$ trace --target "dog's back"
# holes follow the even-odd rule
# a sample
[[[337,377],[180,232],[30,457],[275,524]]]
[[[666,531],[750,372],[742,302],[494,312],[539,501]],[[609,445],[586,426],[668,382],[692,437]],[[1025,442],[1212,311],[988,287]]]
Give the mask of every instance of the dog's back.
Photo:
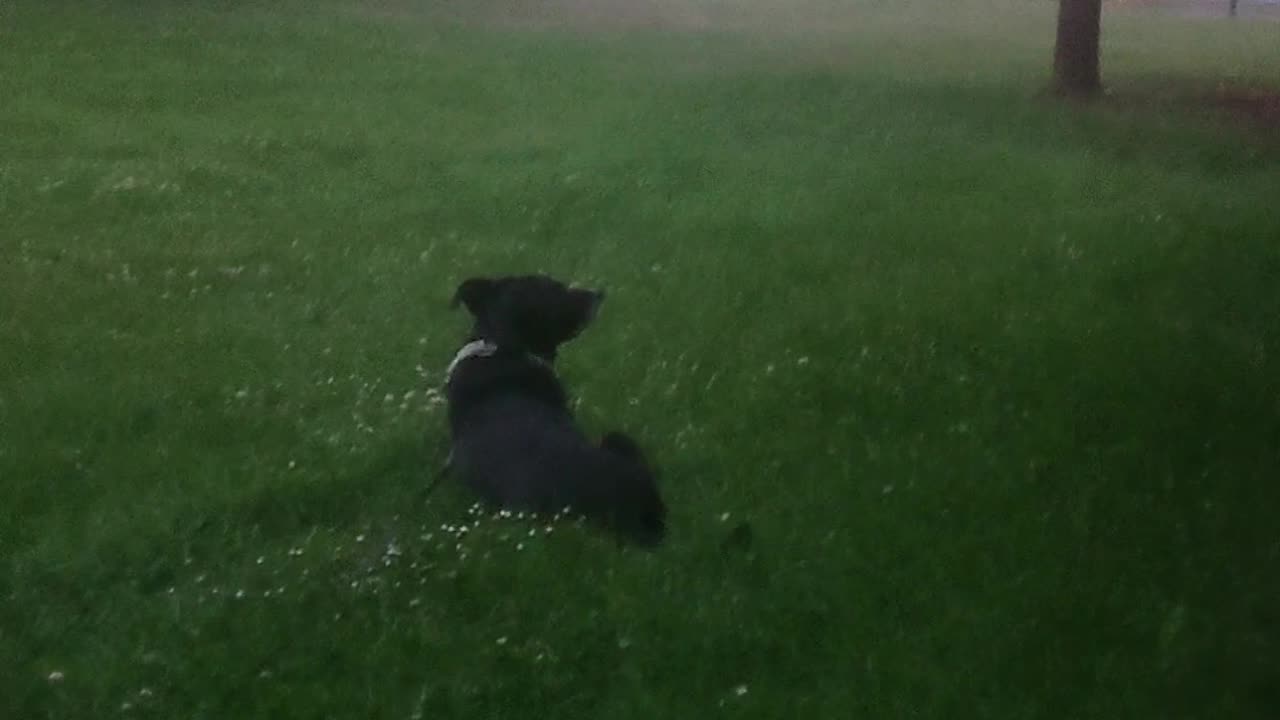
[[[520,349],[522,345],[508,338],[485,351],[456,361],[447,384],[453,468],[485,501],[506,508],[552,513],[568,508],[614,528],[634,540],[650,544],[661,541],[665,527],[665,507],[658,492],[652,471],[636,443],[622,433],[608,433],[599,445],[591,443],[574,422],[563,388],[553,369],[554,351],[539,354]],[[526,315],[537,312],[527,302],[515,310]],[[507,318],[497,318],[492,324],[506,328],[512,327]]]

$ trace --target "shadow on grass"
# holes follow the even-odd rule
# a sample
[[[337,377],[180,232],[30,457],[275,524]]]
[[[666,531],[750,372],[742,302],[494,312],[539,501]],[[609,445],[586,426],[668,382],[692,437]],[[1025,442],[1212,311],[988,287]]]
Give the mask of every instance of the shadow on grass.
[[[332,473],[319,479],[269,485],[244,498],[238,499],[216,510],[201,512],[195,522],[189,517],[177,526],[190,528],[188,553],[193,554],[225,547],[227,536],[250,534],[256,542],[269,543],[320,528],[337,530],[354,526],[365,520],[398,517],[400,513],[420,511],[431,496],[441,472],[446,450],[431,439],[402,438],[390,442],[371,463],[352,473]],[[447,489],[436,488],[441,502],[449,502]]]
[[[428,495],[442,465],[444,453],[432,440],[392,440],[374,461],[359,470],[264,486],[248,495],[217,503],[201,497],[191,501],[187,508],[174,513],[174,521],[165,525],[136,526],[91,548],[85,548],[60,566],[39,565],[16,557],[12,567],[16,587],[40,596],[44,602],[63,606],[80,616],[92,609],[93,599],[110,587],[129,586],[142,595],[160,594],[177,582],[185,566],[198,563],[203,569],[237,565],[274,544],[319,530],[340,531],[358,526],[393,524],[404,513],[426,516]],[[430,496],[448,508],[461,503],[444,486]]]

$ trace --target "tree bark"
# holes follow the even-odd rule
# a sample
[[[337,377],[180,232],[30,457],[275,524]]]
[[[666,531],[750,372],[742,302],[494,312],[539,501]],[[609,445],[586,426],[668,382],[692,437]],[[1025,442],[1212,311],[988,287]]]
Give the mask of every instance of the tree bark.
[[[1059,9],[1054,60],[1054,89],[1058,94],[1076,97],[1090,97],[1101,93],[1099,46],[1101,15],[1101,0],[1059,0]]]

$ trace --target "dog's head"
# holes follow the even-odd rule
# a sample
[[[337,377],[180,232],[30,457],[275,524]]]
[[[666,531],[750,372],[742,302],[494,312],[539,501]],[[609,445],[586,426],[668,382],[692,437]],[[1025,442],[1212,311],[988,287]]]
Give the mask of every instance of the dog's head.
[[[552,361],[558,346],[576,337],[594,318],[604,297],[604,292],[570,287],[549,277],[537,275],[494,278],[473,278],[466,280],[457,288],[452,305],[463,304],[474,318],[473,336],[509,348],[522,350]]]

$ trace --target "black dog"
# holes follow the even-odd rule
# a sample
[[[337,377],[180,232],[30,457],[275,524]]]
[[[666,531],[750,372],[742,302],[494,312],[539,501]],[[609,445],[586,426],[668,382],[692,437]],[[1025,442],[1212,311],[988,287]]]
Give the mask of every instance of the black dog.
[[[608,433],[597,446],[591,443],[576,424],[553,366],[559,346],[577,336],[591,322],[603,300],[603,292],[572,288],[543,275],[468,279],[457,288],[453,303],[465,305],[475,319],[471,336],[450,365],[446,385],[452,447],[450,459],[452,469],[487,502],[505,508],[552,514],[568,507],[640,543],[652,546],[665,536],[665,509],[649,466],[634,440],[621,433]]]

